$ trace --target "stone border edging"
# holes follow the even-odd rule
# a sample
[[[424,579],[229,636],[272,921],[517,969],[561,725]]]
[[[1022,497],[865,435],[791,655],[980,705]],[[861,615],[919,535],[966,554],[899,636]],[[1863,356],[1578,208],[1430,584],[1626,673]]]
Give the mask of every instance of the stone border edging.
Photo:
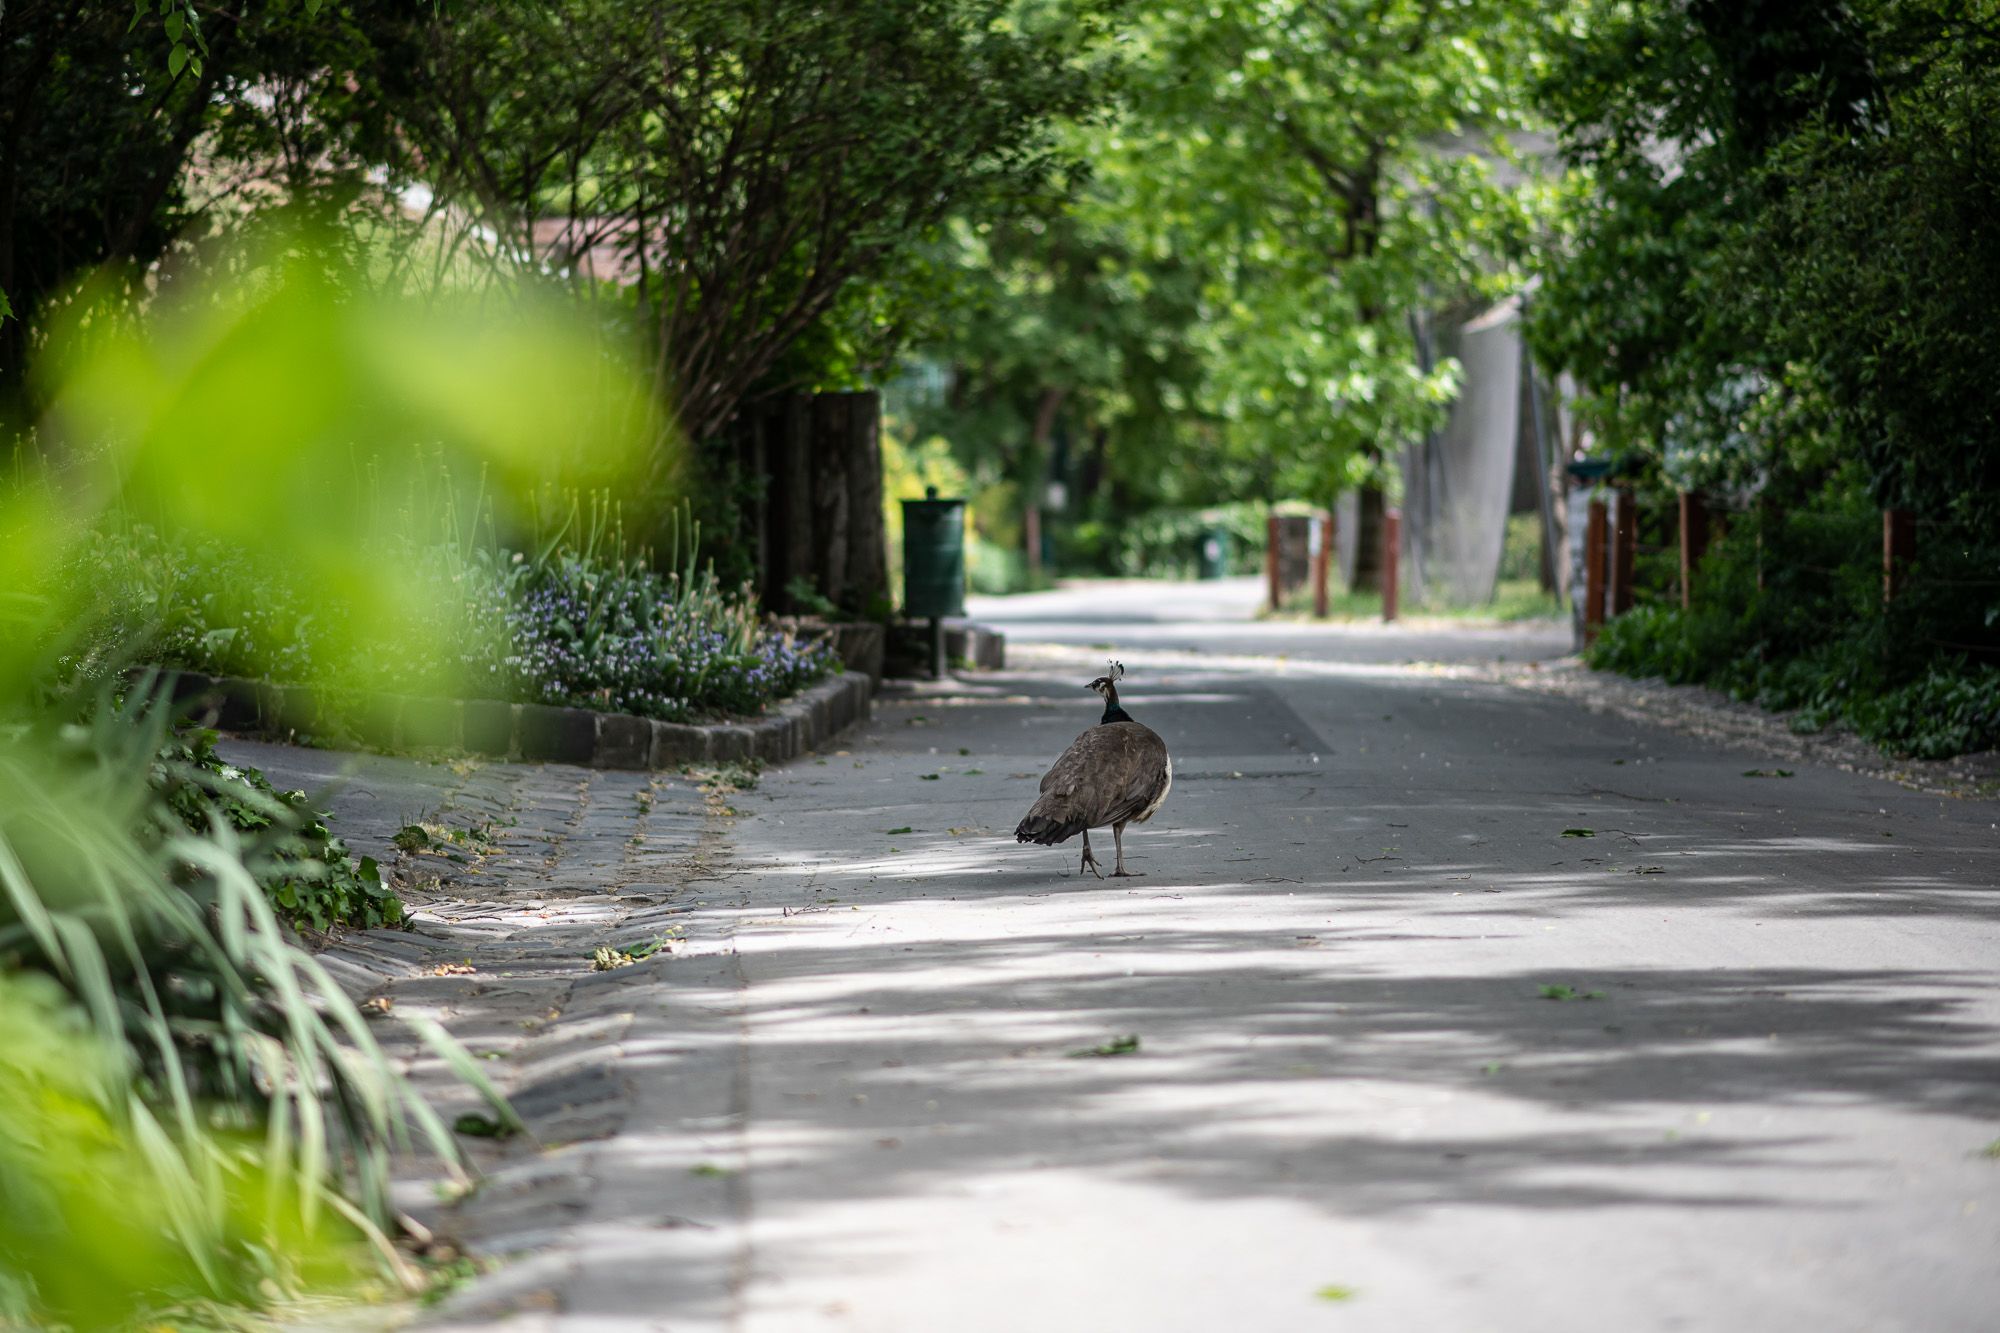
[[[484,700],[444,700],[371,693],[342,693],[353,705],[339,711],[339,720],[368,745],[387,750],[422,748],[456,749],[493,758],[566,763],[602,769],[658,770],[705,762],[782,762],[798,757],[871,713],[874,686],[868,675],[848,670],[775,705],[764,718],[737,724],[693,725],[572,707]],[[203,724],[252,733],[314,732],[326,723],[322,689],[237,678],[175,673],[173,690],[176,701],[195,700],[206,710]]]

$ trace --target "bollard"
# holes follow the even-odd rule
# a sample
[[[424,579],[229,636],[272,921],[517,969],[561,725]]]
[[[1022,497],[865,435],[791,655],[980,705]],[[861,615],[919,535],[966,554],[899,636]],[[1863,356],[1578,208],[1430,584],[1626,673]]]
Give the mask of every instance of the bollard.
[[[1321,511],[1316,517],[1317,545],[1314,555],[1312,575],[1313,583],[1313,616],[1325,620],[1329,614],[1329,571],[1335,532],[1332,511]]]
[[[1637,514],[1635,497],[1629,489],[1620,488],[1616,493],[1611,580],[1610,615],[1620,615],[1631,610],[1635,601],[1634,584]]]
[[[1908,567],[1916,553],[1916,535],[1914,513],[1903,509],[1885,509],[1882,513],[1883,539],[1883,599],[1885,605],[1892,603],[1902,590],[1907,579]]]
[[[1279,557],[1280,533],[1280,518],[1274,509],[1267,515],[1267,544],[1265,562],[1269,610],[1274,613],[1280,608],[1281,599]]]
[[[1678,493],[1680,561],[1680,601],[1684,611],[1692,608],[1692,578],[1706,552],[1710,534],[1709,514],[1705,500],[1697,493],[1684,490]]]
[[[1585,592],[1583,614],[1585,645],[1591,644],[1604,621],[1607,509],[1602,499],[1593,498],[1588,505],[1584,555],[1585,569]]]
[[[1389,508],[1384,512],[1383,532],[1383,622],[1394,622],[1398,616],[1399,578],[1400,508]]]

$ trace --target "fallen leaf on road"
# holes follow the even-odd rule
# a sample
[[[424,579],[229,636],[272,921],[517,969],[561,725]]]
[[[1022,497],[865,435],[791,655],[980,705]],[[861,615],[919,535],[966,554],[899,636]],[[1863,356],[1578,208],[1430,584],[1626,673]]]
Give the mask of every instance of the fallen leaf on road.
[[[1583,828],[1567,828],[1562,831],[1562,837],[1592,838],[1596,836],[1594,830]]]
[[[1540,991],[1541,998],[1558,1001],[1591,1000],[1602,998],[1604,993],[1597,991],[1584,992],[1567,985],[1554,984],[1541,986]]]
[[[1336,1284],[1329,1284],[1318,1289],[1314,1294],[1318,1299],[1333,1302],[1342,1302],[1352,1299],[1356,1293],[1354,1289]]]
[[[890,836],[913,833],[913,828],[910,826],[902,826],[885,831]]]
[[[501,1138],[510,1136],[513,1131],[500,1121],[480,1113],[464,1113],[456,1119],[453,1126],[456,1132],[472,1137]]]
[[[1094,1047],[1078,1049],[1068,1053],[1067,1058],[1106,1058],[1127,1055],[1139,1051],[1141,1042],[1138,1035],[1131,1034],[1114,1038],[1110,1041]]]
[[[1789,778],[1794,776],[1793,771],[1780,769],[1753,769],[1744,771],[1742,776],[1752,778]]]

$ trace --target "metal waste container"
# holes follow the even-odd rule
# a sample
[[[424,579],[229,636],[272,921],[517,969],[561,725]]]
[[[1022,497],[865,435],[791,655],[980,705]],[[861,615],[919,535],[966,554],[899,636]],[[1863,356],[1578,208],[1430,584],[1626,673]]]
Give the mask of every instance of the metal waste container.
[[[1202,530],[1199,538],[1198,561],[1199,578],[1206,580],[1223,579],[1229,571],[1230,547],[1230,534],[1226,528],[1218,525],[1212,525]]]
[[[964,527],[965,500],[938,498],[936,487],[928,487],[924,500],[903,499],[904,614],[913,618],[933,619],[964,615],[965,575]]]

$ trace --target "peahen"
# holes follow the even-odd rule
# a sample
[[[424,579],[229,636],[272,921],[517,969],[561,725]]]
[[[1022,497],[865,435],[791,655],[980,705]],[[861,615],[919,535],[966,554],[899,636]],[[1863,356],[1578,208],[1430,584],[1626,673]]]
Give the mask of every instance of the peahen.
[[[1040,797],[1016,829],[1017,841],[1054,846],[1081,832],[1084,846],[1079,871],[1086,869],[1103,878],[1089,844],[1088,829],[1110,825],[1117,851],[1113,876],[1130,876],[1123,863],[1122,834],[1127,823],[1144,823],[1162,806],[1172,784],[1172,762],[1163,740],[1149,728],[1131,718],[1120,705],[1116,685],[1125,672],[1121,662],[1111,662],[1109,674],[1091,681],[1089,687],[1101,695],[1106,704],[1099,723],[1080,734],[1040,781]]]

